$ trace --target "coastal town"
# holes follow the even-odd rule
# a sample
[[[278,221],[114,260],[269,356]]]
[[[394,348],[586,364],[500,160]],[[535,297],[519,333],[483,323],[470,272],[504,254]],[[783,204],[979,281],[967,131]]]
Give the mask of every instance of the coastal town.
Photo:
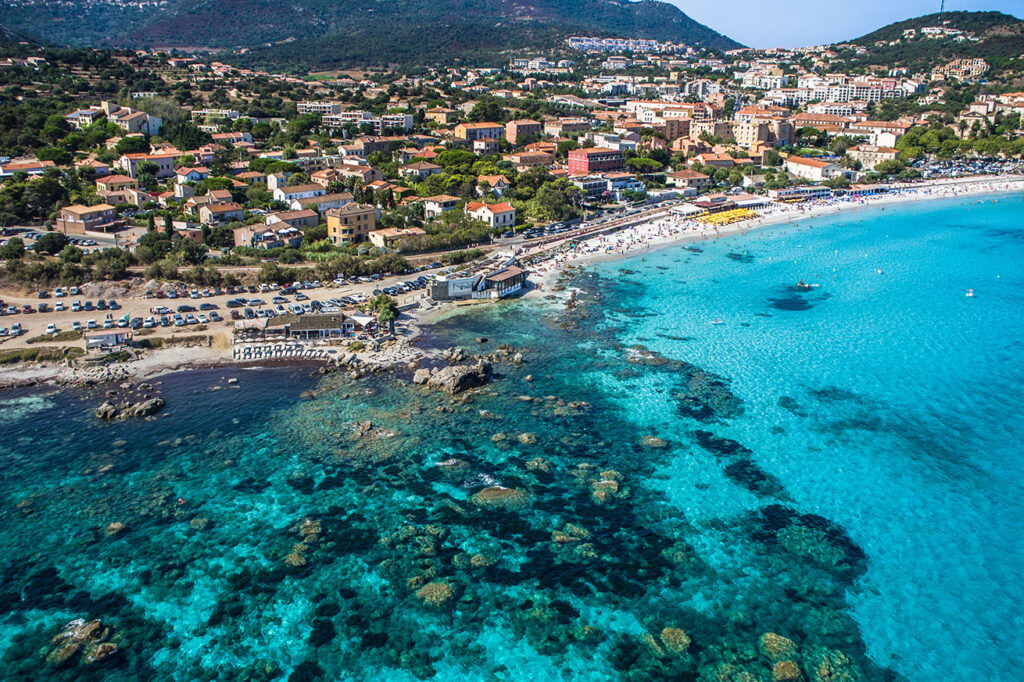
[[[1024,628],[1020,524],[1024,507],[1024,27],[1018,0],[850,3],[648,0],[347,0],[4,0],[0,23],[0,680],[15,682],[230,681],[278,682],[850,682],[1019,681]]]
[[[0,354],[9,362],[75,363],[82,355],[100,364],[171,346],[218,348],[217,358],[237,362],[295,359],[340,360],[381,341],[448,307],[552,293],[551,270],[582,255],[649,247],[653,238],[706,239],[847,205],[988,189],[1024,173],[1024,91],[1012,89],[1012,73],[979,59],[955,59],[920,70],[858,66],[867,48],[852,43],[795,49],[736,49],[723,51],[651,40],[573,36],[549,54],[513,55],[502,67],[442,66],[407,72],[377,68],[300,76],[241,68],[211,58],[172,52],[55,52],[28,44],[9,46],[0,60],[0,78],[33,112],[0,137],[0,258],[6,262],[0,304]],[[906,31],[890,46],[978,39],[945,23]]]

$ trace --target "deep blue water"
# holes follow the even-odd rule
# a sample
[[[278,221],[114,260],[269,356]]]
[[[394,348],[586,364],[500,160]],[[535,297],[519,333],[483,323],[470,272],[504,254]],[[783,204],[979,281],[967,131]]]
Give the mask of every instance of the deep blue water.
[[[408,384],[409,372],[357,381],[304,368],[193,372],[165,377],[156,387],[168,406],[155,421],[102,424],[91,415],[104,391],[19,391],[0,394],[0,679],[770,680],[776,660],[790,660],[810,680],[1018,679],[1024,649],[1022,512],[1024,344],[1024,201],[1020,196],[875,209],[602,264],[575,278],[576,302],[513,302],[452,317],[431,329],[429,343],[491,353],[503,342],[524,349],[526,364],[496,363],[498,379],[483,391],[456,401]],[[88,644],[57,665],[52,638],[73,618],[103,619],[119,652],[102,663],[87,663]],[[515,490],[503,504],[488,503],[479,491],[496,484]],[[686,652],[670,649],[664,627],[686,631]],[[763,646],[765,632],[791,639],[779,655]]]

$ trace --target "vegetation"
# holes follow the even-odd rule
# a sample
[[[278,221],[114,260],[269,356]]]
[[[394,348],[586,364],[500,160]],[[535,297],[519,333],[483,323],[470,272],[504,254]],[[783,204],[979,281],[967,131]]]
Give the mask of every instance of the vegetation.
[[[537,21],[518,23],[513,32],[493,19],[508,11],[496,0],[452,0],[443,4],[427,0],[404,0],[374,5],[374,14],[367,14],[362,4],[324,0],[301,0],[289,7],[288,21],[281,21],[281,5],[270,0],[247,1],[242,12],[236,3],[173,0],[163,6],[134,11],[81,0],[7,9],[4,20],[14,28],[46,36],[51,40],[78,45],[98,44],[109,47],[168,45],[224,47],[249,46],[249,53],[235,55],[242,64],[297,68],[328,68],[348,64],[420,64],[463,59],[497,58],[501,50],[513,47],[551,47],[573,34],[627,35],[731,49],[739,44],[690,19],[672,4],[658,2],[620,3],[607,0],[528,0],[524,7]],[[284,41],[299,34],[303,40]]]

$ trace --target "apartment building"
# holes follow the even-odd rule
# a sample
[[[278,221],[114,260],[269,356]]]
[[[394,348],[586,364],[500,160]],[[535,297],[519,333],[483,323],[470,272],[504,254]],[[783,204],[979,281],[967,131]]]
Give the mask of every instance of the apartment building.
[[[607,148],[598,147],[573,150],[568,153],[568,170],[570,174],[588,174],[605,171],[618,170],[624,168],[624,159],[621,151]]]
[[[328,237],[332,244],[339,245],[354,243],[361,243],[368,240],[369,233],[376,229],[376,207],[355,203],[350,203],[338,208],[328,210],[326,214],[327,221]]]

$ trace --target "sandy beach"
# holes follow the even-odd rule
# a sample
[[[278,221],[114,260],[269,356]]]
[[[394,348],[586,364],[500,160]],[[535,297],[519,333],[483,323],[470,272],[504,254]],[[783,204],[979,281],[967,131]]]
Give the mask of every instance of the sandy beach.
[[[866,208],[951,197],[977,196],[1024,191],[1024,176],[946,180],[908,186],[882,196],[852,199],[833,198],[793,204],[773,203],[756,211],[756,217],[716,227],[666,211],[647,222],[577,242],[569,239],[561,243],[565,248],[529,269],[534,285],[523,298],[549,296],[561,273],[568,267],[579,267],[600,261],[616,259],[686,243],[718,239],[778,225]],[[199,330],[156,329],[154,335],[170,343],[161,348],[138,352],[135,360],[92,366],[80,362],[16,363],[0,369],[0,388],[47,383],[65,385],[144,380],[174,371],[221,365],[260,365],[262,361],[236,360],[232,354],[231,319]],[[365,367],[404,365],[422,358],[425,353],[414,344],[422,328],[458,312],[461,306],[418,300],[422,307],[402,313],[397,339],[370,343],[356,355],[357,363]],[[125,310],[133,315],[147,315],[149,307],[161,302],[119,293]],[[0,348],[26,347],[27,334],[17,339],[7,338]],[[71,312],[49,318],[61,327],[70,326]],[[317,299],[339,294],[333,287],[311,292]],[[344,345],[337,347],[335,359],[351,355]],[[271,361],[275,366],[284,362],[307,363],[298,358]],[[18,302],[35,302],[28,298]]]
[[[938,199],[1018,192],[1024,191],[1024,176],[997,177],[989,177],[936,181],[901,187],[894,192],[876,196],[850,199],[836,198],[809,201],[796,204],[773,204],[757,211],[757,217],[718,227],[712,227],[696,220],[670,215],[607,235],[593,237],[579,242],[531,269],[535,286],[526,296],[533,297],[547,295],[564,269],[569,266],[580,267],[592,263],[626,257],[680,244],[718,239],[772,226],[867,208]]]

